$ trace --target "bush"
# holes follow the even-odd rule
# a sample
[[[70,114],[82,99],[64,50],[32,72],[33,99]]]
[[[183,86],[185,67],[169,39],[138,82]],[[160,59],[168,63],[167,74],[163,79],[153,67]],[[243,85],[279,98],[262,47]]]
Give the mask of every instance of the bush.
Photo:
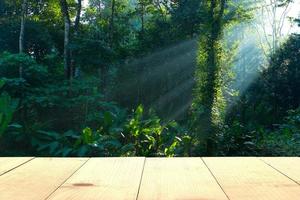
[[[297,109],[288,111],[288,115],[285,119],[284,123],[275,125],[279,127],[276,130],[272,131],[265,131],[263,135],[265,135],[259,144],[259,146],[262,152],[262,154],[270,156],[295,156],[295,155],[299,156],[300,154],[300,108]]]
[[[173,122],[162,124],[157,116],[151,112],[147,118],[144,112],[143,107],[139,106],[132,114],[132,116],[128,116],[124,123],[118,119],[119,116],[111,112],[105,112],[102,118],[98,129],[94,131],[90,128],[84,128],[82,132],[78,132],[69,130],[61,134],[51,131],[38,131],[33,136],[31,140],[32,145],[37,154],[47,156],[169,156],[186,155],[188,151],[189,136],[181,134],[180,129],[177,123]]]

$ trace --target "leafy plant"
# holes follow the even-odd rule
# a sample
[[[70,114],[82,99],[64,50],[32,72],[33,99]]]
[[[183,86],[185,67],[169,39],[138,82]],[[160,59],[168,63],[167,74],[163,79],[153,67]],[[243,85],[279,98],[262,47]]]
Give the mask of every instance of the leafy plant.
[[[172,122],[162,125],[159,118],[152,113],[147,117],[145,116],[143,107],[139,106],[134,112],[132,116],[128,118],[126,123],[118,123],[118,116],[110,112],[104,112],[99,127],[96,131],[95,131],[87,127],[80,132],[73,131],[69,130],[61,134],[53,131],[37,131],[33,136],[31,140],[32,145],[40,155],[55,156],[173,156],[180,155],[187,151],[188,145],[187,145],[190,139],[188,136],[179,137],[178,124],[174,122]]]
[[[11,98],[6,92],[2,92],[0,95],[0,137],[2,136],[8,127],[11,121],[12,121],[13,115],[18,105],[18,101]],[[4,81],[0,79],[0,89],[4,86],[5,82]]]
[[[182,140],[177,136],[175,130],[173,133],[169,129],[178,125],[174,122],[170,122],[165,124],[161,123],[161,121],[151,110],[148,117],[145,116],[144,109],[141,104],[134,112],[132,117],[125,126],[125,131],[126,133],[125,137],[128,136],[134,145],[135,149],[135,155],[140,156],[172,156],[176,155],[176,151],[180,144]]]

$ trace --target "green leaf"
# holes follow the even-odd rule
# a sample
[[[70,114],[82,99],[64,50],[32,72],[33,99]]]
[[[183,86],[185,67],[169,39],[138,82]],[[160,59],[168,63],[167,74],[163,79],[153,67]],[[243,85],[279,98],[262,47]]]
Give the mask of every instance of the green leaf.
[[[93,142],[93,133],[91,128],[87,127],[88,128],[83,129],[82,134],[82,139],[84,144],[88,144]]]
[[[136,119],[140,119],[142,117],[144,110],[143,106],[141,105],[140,105],[136,108],[135,113],[135,117]]]
[[[18,129],[22,128],[22,125],[21,125],[17,123],[14,123],[9,125],[10,128],[14,128]]]
[[[111,113],[109,112],[105,112],[104,115],[104,126],[106,127],[110,127],[113,123],[113,117]]]
[[[0,79],[0,89],[5,85],[5,81],[2,79]]]

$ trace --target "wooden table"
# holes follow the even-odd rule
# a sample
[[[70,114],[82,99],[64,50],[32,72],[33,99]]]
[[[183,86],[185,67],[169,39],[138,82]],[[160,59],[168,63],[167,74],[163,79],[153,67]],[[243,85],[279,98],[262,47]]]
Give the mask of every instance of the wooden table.
[[[300,200],[300,158],[296,157],[268,158],[245,157],[193,158],[145,158],[141,157],[127,158],[54,158],[2,157],[0,161],[0,200],[42,200],[46,199],[53,200],[119,200],[123,199],[132,200],[153,200],[157,199],[166,200],[224,200],[228,199],[233,200]]]

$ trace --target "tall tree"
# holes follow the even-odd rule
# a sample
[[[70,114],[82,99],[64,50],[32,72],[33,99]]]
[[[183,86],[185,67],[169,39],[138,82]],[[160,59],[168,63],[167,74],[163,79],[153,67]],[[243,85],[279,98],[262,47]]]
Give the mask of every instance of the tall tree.
[[[146,6],[147,2],[144,0],[140,0],[136,3],[138,3],[138,9],[137,7],[139,15],[140,17],[141,29],[140,33],[141,39],[142,41],[144,37],[145,27],[145,22]]]
[[[80,20],[81,16],[82,4],[82,0],[77,0],[76,11],[76,16],[74,24],[74,36],[77,37],[78,37],[79,31]],[[76,65],[74,57],[74,53],[71,51],[70,50],[71,62],[71,67],[70,65],[71,69],[70,75],[71,77],[69,78],[73,78],[75,75],[76,71],[80,70],[79,69]]]
[[[111,3],[111,10],[110,23],[109,28],[110,42],[110,46],[113,47],[114,37],[114,29],[115,13],[115,0],[112,0]]]
[[[25,24],[27,9],[27,0],[23,0],[22,4],[21,17],[20,29],[19,40],[19,53],[23,53],[24,51],[24,36],[25,28]],[[21,79],[23,76],[23,67],[24,66],[20,65],[19,70],[19,75]]]
[[[68,4],[66,0],[60,0],[60,4],[61,10],[64,20],[64,64],[65,76],[70,80],[74,77],[75,73],[75,67],[76,69],[75,62],[73,52],[70,48],[70,45],[72,41],[71,32],[71,22]],[[76,15],[74,23],[74,35],[72,36],[78,37],[81,14],[82,6],[82,0],[77,0],[76,9]]]
[[[213,154],[216,129],[216,114],[215,105],[218,100],[219,87],[220,83],[219,79],[220,71],[220,55],[222,51],[220,44],[224,22],[223,23],[226,0],[212,0],[203,2],[207,12],[206,30],[203,35],[200,36],[198,62],[196,72],[196,78],[195,99],[193,105],[194,112],[196,120],[196,130],[201,136],[206,146],[206,154],[211,155]]]
[[[70,32],[71,22],[69,14],[68,4],[66,0],[60,0],[60,4],[61,10],[64,20],[64,67],[65,75],[69,80],[71,77],[71,68],[70,51],[69,47],[70,45]]]
[[[74,30],[76,36],[78,34],[80,21],[81,16],[82,4],[82,0],[77,0],[76,12],[76,16],[74,26]]]
[[[274,54],[279,47],[284,35],[284,26],[287,26],[290,22],[286,19],[293,2],[293,0],[256,0],[256,2],[259,6],[258,12],[258,19],[255,24],[255,28],[258,30],[262,30],[260,35],[262,43],[265,43],[267,47],[265,51],[267,52],[269,51],[271,55]],[[264,49],[264,46],[260,47]]]

